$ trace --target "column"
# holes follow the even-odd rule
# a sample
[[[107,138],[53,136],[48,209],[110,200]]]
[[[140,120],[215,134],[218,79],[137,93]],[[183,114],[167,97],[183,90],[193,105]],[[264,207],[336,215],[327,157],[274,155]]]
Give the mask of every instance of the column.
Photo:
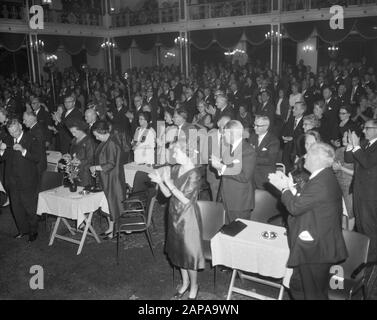
[[[281,71],[281,66],[282,46],[282,42],[281,27],[280,23],[278,24],[272,24],[270,34],[271,32],[270,42],[271,40],[271,48],[270,53],[271,51],[270,62],[270,68],[279,75],[280,75]]]

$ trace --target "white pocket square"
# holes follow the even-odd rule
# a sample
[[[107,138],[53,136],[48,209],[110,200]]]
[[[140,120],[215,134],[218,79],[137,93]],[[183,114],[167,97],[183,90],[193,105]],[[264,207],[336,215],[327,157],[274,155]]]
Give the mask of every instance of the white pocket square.
[[[267,151],[267,148],[264,147],[264,149],[263,147],[261,151]]]
[[[312,241],[314,240],[308,231],[304,231],[299,234],[299,238],[304,241]]]
[[[240,162],[240,160],[239,159],[235,159],[231,162],[234,164],[239,164]]]

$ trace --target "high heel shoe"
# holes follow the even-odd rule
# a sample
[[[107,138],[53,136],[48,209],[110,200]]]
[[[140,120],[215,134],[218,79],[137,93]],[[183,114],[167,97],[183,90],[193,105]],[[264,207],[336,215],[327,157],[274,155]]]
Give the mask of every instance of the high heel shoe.
[[[106,233],[105,232],[103,240],[110,240],[114,238],[114,233],[115,232],[111,231]]]
[[[197,300],[198,295],[199,291],[199,286],[198,284],[196,293],[194,297],[188,297],[188,300]]]
[[[189,284],[183,292],[179,292],[177,289],[177,292],[173,295],[172,299],[181,299],[189,289],[190,287],[190,286]]]

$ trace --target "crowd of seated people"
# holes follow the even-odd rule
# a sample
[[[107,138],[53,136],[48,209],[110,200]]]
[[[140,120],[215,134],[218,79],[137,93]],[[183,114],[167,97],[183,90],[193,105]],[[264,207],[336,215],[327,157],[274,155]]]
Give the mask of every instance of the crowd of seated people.
[[[84,74],[72,68],[56,73],[54,87],[48,79],[41,84],[30,83],[27,77],[18,77],[0,78],[0,132],[2,142],[10,138],[5,126],[9,119],[17,118],[21,121],[26,111],[34,113],[45,134],[43,143],[47,149],[59,151],[63,154],[74,153],[80,157],[88,153],[92,159],[83,159],[82,169],[87,171],[90,166],[95,164],[95,147],[99,144],[93,132],[98,121],[104,121],[109,124],[112,140],[123,152],[120,160],[122,164],[133,161],[150,165],[170,163],[169,145],[180,140],[183,133],[187,135],[190,130],[199,128],[201,133],[220,129],[219,125],[224,119],[240,121],[244,129],[243,139],[253,146],[257,154],[257,173],[253,178],[253,184],[263,189],[268,181],[268,174],[276,170],[275,163],[284,163],[287,172],[294,172],[301,185],[308,177],[302,165],[309,144],[312,140],[325,142],[336,148],[338,159],[334,168],[344,188],[344,196],[349,217],[353,218],[353,211],[348,191],[353,171],[352,165],[345,165],[341,152],[344,148],[345,135],[354,132],[362,139],[365,122],[377,118],[376,72],[364,59],[360,62],[344,61],[331,61],[328,65],[319,67],[317,75],[301,62],[296,66],[285,66],[281,77],[259,63],[249,63],[242,67],[237,64],[205,64],[201,66],[192,66],[190,77],[186,78],[176,66],[145,67],[130,69],[127,81],[119,75],[111,76],[102,71],[90,69],[88,82]],[[90,173],[82,173],[84,181],[91,181]],[[207,173],[207,180],[211,180],[209,170],[203,170]],[[212,188],[212,193],[217,194],[217,190]]]

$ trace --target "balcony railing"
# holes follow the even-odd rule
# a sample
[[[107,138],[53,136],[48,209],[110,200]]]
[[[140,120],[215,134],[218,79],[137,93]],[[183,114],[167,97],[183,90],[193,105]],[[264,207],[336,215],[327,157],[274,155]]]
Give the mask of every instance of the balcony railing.
[[[289,11],[306,10],[315,9],[328,8],[332,6],[331,2],[327,0],[282,0],[282,11]],[[376,4],[376,0],[348,0],[343,3],[347,4],[347,6],[359,6],[363,5]]]
[[[271,1],[267,0],[239,0],[235,1],[231,1],[215,2],[197,5],[193,5],[189,6],[189,20],[195,20],[226,17],[233,16],[241,16],[258,14],[262,14],[271,12]]]
[[[21,4],[12,3],[8,3],[4,2],[6,3],[0,3],[0,18],[7,19],[11,19],[24,20],[24,18],[26,14],[24,6],[20,3]]]
[[[271,0],[233,0],[229,1],[213,0],[207,0],[205,4],[191,5],[188,6],[188,20],[196,20],[251,15],[265,14],[271,12]],[[126,9],[122,12],[110,15],[112,27],[125,27],[176,22],[179,22],[179,7],[176,5],[154,9],[134,11]],[[72,12],[52,10],[45,6],[44,14],[45,18],[45,22],[94,26],[104,26],[103,17],[99,12],[92,9],[86,12]],[[331,7],[331,2],[327,0],[282,0],[281,8],[282,12],[304,10],[327,8]],[[3,1],[0,4],[0,19],[13,19],[26,21],[28,15],[24,6],[20,3],[15,3]],[[347,6],[376,5],[376,0],[346,0]]]
[[[160,8],[153,10],[142,10],[138,11],[126,10],[126,11],[111,15],[112,19],[112,26],[115,27],[136,26],[141,25],[156,24],[173,22],[177,22],[179,19],[179,7],[177,6],[170,7]]]
[[[45,22],[53,23],[74,24],[80,25],[97,26],[102,26],[103,22],[102,15],[95,13],[68,12],[56,10],[44,10],[44,16]]]

